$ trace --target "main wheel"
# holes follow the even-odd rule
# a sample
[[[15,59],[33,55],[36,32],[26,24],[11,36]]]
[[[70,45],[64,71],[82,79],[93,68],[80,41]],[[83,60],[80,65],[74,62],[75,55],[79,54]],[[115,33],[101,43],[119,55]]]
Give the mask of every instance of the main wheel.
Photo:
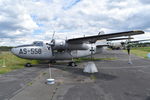
[[[55,64],[56,62],[56,60],[51,60],[50,62],[51,64]]]
[[[69,61],[68,66],[72,66],[73,67],[77,66],[75,62],[70,62]]]
[[[31,63],[27,63],[26,62],[25,67],[32,67]]]

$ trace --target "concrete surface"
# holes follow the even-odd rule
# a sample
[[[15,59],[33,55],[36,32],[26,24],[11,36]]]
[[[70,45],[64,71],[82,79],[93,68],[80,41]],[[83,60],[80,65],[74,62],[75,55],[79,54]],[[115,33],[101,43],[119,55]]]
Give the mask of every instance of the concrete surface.
[[[102,54],[96,54],[95,57],[103,57],[101,58],[108,57],[113,57],[117,58],[116,60],[108,61],[95,61],[95,63],[98,68],[99,72],[95,74],[91,74],[83,73],[83,67],[86,62],[83,62],[79,64],[77,68],[70,68],[65,65],[66,64],[54,65],[52,67],[52,78],[56,79],[56,84],[52,85],[49,85],[45,83],[47,78],[49,78],[48,67],[48,65],[38,65],[39,67],[26,68],[21,70],[17,70],[16,72],[12,72],[5,75],[1,75],[0,80],[0,100],[8,100],[6,99],[13,100],[150,100],[150,60],[145,59],[137,57],[133,55],[131,57],[133,64],[128,64],[128,58],[127,53],[122,52],[122,51],[117,50],[115,51],[107,51]]]

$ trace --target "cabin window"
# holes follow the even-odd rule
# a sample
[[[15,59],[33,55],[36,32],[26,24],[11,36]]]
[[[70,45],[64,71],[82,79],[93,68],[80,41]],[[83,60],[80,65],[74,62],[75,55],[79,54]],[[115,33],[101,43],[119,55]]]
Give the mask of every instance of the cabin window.
[[[36,41],[32,43],[34,44],[32,45],[37,46],[43,46],[43,42],[39,41]]]

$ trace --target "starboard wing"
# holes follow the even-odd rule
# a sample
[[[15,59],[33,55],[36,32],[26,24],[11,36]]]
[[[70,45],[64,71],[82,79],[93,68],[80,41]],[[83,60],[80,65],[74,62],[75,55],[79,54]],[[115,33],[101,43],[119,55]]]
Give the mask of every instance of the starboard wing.
[[[86,37],[82,37],[78,38],[69,39],[65,42],[72,44],[76,44],[87,43],[94,43],[98,40],[100,40],[112,38],[116,37],[129,36],[135,35],[144,34],[144,31],[139,30],[137,31],[130,31],[122,32],[114,33],[99,35],[90,36]]]

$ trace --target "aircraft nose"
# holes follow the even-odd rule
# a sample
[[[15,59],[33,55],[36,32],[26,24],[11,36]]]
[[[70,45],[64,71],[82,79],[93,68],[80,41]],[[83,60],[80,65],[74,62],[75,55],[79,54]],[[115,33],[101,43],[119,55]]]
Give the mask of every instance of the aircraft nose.
[[[16,56],[17,54],[16,49],[14,48],[12,48],[11,51],[11,53],[15,54]]]

